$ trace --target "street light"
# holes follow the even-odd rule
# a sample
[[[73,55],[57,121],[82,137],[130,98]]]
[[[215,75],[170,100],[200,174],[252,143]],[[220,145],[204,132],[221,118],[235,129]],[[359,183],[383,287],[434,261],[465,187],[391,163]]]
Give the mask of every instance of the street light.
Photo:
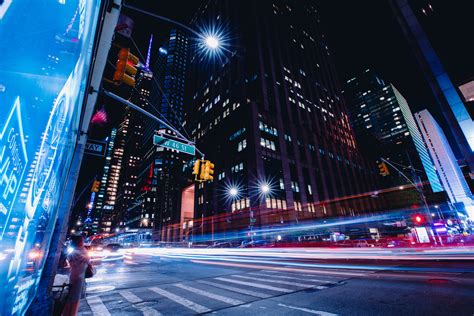
[[[265,183],[261,185],[260,188],[261,192],[266,195],[269,193],[270,193],[270,186],[267,184]]]
[[[212,35],[210,35],[205,38],[205,44],[211,49],[215,49],[219,48],[220,44],[219,39],[216,37]]]
[[[228,192],[231,197],[235,198],[238,194],[239,193],[237,188],[235,187],[231,187]]]

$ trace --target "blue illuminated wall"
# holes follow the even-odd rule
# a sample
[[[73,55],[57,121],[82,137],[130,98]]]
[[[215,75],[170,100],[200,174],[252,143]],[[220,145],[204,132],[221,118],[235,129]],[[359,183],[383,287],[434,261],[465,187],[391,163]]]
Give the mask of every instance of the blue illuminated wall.
[[[0,315],[15,315],[23,314],[34,297],[44,264],[58,212],[58,208],[75,149],[82,106],[90,67],[100,5],[100,0],[13,0],[0,1],[0,135]]]
[[[443,187],[440,180],[439,175],[430,156],[426,147],[425,146],[419,130],[418,129],[414,118],[412,113],[406,100],[395,87],[391,85],[401,110],[409,131],[414,143],[419,156],[433,192],[439,192],[444,191]]]

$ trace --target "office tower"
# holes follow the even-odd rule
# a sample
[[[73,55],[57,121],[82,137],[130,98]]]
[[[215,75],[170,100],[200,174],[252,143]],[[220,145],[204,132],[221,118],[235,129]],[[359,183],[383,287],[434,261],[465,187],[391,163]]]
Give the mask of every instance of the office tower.
[[[177,135],[165,126],[147,119],[143,135],[143,140],[140,151],[142,160],[139,168],[136,191],[137,203],[140,210],[140,227],[154,228],[153,239],[158,240],[177,240],[178,233],[172,224],[180,223],[180,208],[181,190],[185,181],[183,171],[183,165],[190,157],[179,153],[176,151],[157,146],[153,142],[153,136],[158,133],[172,137]],[[181,133],[186,134],[183,126],[184,118],[184,105],[185,81],[187,72],[189,39],[185,32],[174,29],[165,32],[163,38],[155,37],[155,47],[149,50],[151,55],[149,67],[154,77],[149,90],[149,103],[146,108],[152,113],[159,112],[159,117],[171,125],[177,128]]]
[[[474,170],[474,161],[472,153],[474,149],[474,123],[451,80],[450,75],[445,69],[437,54],[433,48],[422,24],[420,23],[418,15],[426,15],[435,8],[430,4],[420,7],[420,1],[406,0],[391,0],[390,2],[397,19],[401,26],[404,34],[413,50],[428,83],[442,115],[440,117],[449,128],[447,136],[458,159],[464,161],[470,167],[471,171]],[[444,20],[443,23],[437,23],[441,26],[444,26]]]
[[[442,187],[432,161],[425,148],[411,111],[406,100],[392,84],[386,83],[371,70],[367,69],[357,76],[347,81],[345,93],[346,99],[350,105],[349,110],[351,118],[357,136],[357,141],[362,147],[368,150],[372,150],[372,159],[387,158],[401,170],[408,178],[412,178],[415,183],[420,182],[413,170],[423,170],[422,179],[428,179],[433,192],[443,191]],[[397,180],[406,183],[405,179],[400,176],[396,170],[392,170],[391,178],[395,181],[390,185],[398,185]],[[374,147],[374,139],[381,145]]]
[[[141,149],[143,142],[144,129],[147,121],[140,113],[132,109],[128,109],[124,117],[120,142],[120,147],[123,151],[122,163],[120,172],[120,176],[116,202],[114,210],[120,220],[118,224],[122,228],[128,227],[131,228],[136,228],[140,226],[141,211],[137,199],[137,183],[140,165],[142,161],[141,154]],[[131,93],[129,101],[145,109],[149,106],[147,100],[150,95],[150,90],[152,85],[153,75],[148,69],[144,68],[139,70],[136,76],[136,84]]]
[[[424,143],[430,154],[438,172],[443,186],[448,195],[449,199],[452,203],[464,203],[465,208],[470,218],[474,220],[474,210],[472,194],[465,179],[452,150],[441,128],[427,109],[419,112],[415,113],[415,117],[423,138]]]
[[[192,131],[198,147],[215,166],[214,182],[196,185],[196,201],[195,226],[199,227],[201,219],[216,214],[222,214],[206,224],[202,231],[211,232],[246,229],[250,226],[282,226],[308,219],[330,216],[350,216],[371,210],[374,202],[369,199],[354,199],[346,198],[372,189],[370,172],[357,150],[329,48],[323,33],[317,6],[311,1],[234,1],[209,1],[198,13],[191,23],[199,28],[201,22],[210,21],[215,29],[228,26],[228,32],[232,34],[224,53],[213,62],[204,54],[194,54],[191,59],[194,69],[191,107],[188,121],[193,123]]]
[[[105,232],[110,232],[114,221],[114,215],[113,211],[117,192],[119,175],[121,160],[124,150],[116,148],[116,139],[118,131],[114,128],[107,140],[107,148],[105,157],[105,161],[102,174],[98,180],[100,181],[100,186],[95,199],[95,204],[93,207],[93,211],[86,215],[85,219],[83,221],[85,226],[89,227],[90,233]],[[118,132],[121,133],[122,129]]]

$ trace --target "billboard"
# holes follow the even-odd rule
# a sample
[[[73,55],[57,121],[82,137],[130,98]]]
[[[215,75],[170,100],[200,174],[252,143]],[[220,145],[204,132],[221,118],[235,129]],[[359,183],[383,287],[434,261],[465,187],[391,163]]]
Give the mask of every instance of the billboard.
[[[33,299],[41,276],[58,213],[58,209],[76,145],[78,130],[90,67],[100,7],[100,0],[16,0],[12,1],[0,1],[0,50],[2,54],[0,61],[0,315],[20,315],[24,313]]]

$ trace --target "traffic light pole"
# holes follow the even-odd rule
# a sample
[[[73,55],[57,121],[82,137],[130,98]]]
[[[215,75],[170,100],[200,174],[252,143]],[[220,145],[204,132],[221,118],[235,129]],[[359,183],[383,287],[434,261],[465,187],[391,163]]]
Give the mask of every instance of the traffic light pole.
[[[140,107],[125,99],[111,92],[101,88],[101,93],[123,104],[124,105],[129,107],[137,111],[151,119],[161,124],[174,132],[178,135],[177,139],[195,147],[196,152],[199,153],[202,158],[204,158],[204,154],[196,147],[194,142],[186,138],[183,134],[179,132],[180,131],[163,120],[154,115]]]
[[[426,200],[426,198],[424,194],[422,189],[420,188],[393,164],[387,160],[383,158],[381,158],[381,160],[393,168],[407,180],[416,190],[418,192],[423,203],[429,220],[430,226],[433,226],[433,223],[430,210]],[[442,246],[442,242],[441,238],[436,230],[434,228],[435,234],[437,236],[440,243]],[[435,239],[435,244],[437,244],[436,237]]]

